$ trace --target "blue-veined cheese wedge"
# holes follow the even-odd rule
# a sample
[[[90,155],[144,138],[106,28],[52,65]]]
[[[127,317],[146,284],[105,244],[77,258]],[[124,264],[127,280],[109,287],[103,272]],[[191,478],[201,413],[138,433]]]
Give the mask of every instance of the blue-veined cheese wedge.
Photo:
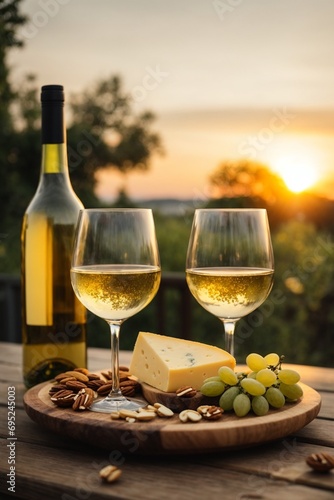
[[[218,369],[222,366],[227,366],[234,369],[236,362],[234,357],[224,350],[217,347],[197,342],[146,332],[139,332],[135,345],[130,366],[130,373],[138,377],[139,381],[149,384],[155,388],[165,392],[174,392],[179,388],[183,386],[190,385],[195,389],[199,390],[204,380],[209,377],[213,376],[217,376]]]

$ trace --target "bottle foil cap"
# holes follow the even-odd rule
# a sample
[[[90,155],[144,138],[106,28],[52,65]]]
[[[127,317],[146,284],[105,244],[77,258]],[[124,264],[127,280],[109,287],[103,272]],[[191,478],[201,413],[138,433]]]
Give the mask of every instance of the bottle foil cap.
[[[64,106],[64,89],[62,85],[46,85],[41,88],[42,125],[42,129],[41,133],[42,139],[42,144],[61,144],[65,142],[65,134],[63,110]]]
[[[64,87],[61,85],[46,85],[41,87],[41,101],[42,103],[47,102],[64,102]]]

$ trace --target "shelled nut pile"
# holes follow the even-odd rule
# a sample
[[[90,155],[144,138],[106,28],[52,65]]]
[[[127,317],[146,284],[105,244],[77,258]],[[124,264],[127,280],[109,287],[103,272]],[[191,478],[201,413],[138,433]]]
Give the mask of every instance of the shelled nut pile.
[[[136,411],[128,410],[121,410],[111,413],[111,418],[114,420],[122,419],[130,423],[148,421],[155,419],[156,417],[167,418],[173,417],[174,413],[171,409],[164,405],[159,403],[154,403],[154,405],[149,405]],[[194,423],[198,422],[203,419],[208,420],[217,420],[222,416],[223,410],[218,407],[206,405],[202,405],[195,410],[190,409],[186,409],[179,413],[178,415],[180,422],[185,423],[187,422]]]
[[[57,375],[54,380],[54,385],[50,388],[49,393],[52,402],[57,406],[63,408],[71,408],[75,411],[83,411],[89,408],[95,398],[107,396],[112,388],[111,372],[102,372],[101,375],[89,372],[87,368],[78,368]],[[131,423],[149,421],[157,417],[166,418],[174,416],[174,412],[166,406],[157,402],[153,405],[149,405],[136,411],[122,410],[115,412],[111,414],[111,419],[121,419]],[[201,405],[196,410],[186,409],[178,414],[180,422],[185,423],[196,423],[203,419],[208,420],[217,420],[222,416],[223,412],[222,408],[211,405]],[[141,386],[136,377],[130,374],[127,367],[122,366],[120,369],[120,387],[122,394],[126,397],[133,397],[141,391]],[[197,391],[191,387],[185,386],[178,389],[174,396],[178,398],[191,398],[196,395]]]
[[[59,407],[67,408],[71,408],[75,411],[87,410],[97,396],[107,396],[112,387],[111,376],[111,372],[104,372],[100,375],[90,372],[85,368],[78,368],[55,376],[54,383],[49,392],[52,402]],[[122,394],[126,397],[131,397],[140,392],[140,385],[136,377],[132,376],[129,372],[128,368],[122,366],[120,369],[120,387]]]

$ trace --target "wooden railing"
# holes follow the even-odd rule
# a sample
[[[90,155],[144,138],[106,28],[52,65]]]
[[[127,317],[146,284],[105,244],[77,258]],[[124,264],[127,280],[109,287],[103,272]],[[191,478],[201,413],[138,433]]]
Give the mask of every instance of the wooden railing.
[[[178,297],[178,310],[174,312],[177,314],[179,319],[178,324],[179,331],[175,332],[176,336],[191,339],[191,296],[187,285],[185,279],[184,273],[168,272],[170,273],[163,273],[159,291],[155,300],[156,308],[156,322],[158,326],[158,331],[162,332],[166,331],[166,325],[167,317],[166,310],[167,294],[169,290],[176,290]],[[0,320],[1,324],[0,331],[0,341],[17,342],[21,342],[21,301],[20,278],[12,275],[0,274]]]
[[[193,300],[186,282],[184,273],[174,272],[170,272],[168,273],[162,273],[162,278],[156,301],[157,305],[157,316],[158,332],[164,332],[167,330],[166,325],[166,309],[167,299],[166,295],[168,291],[172,289],[178,291],[178,309],[176,312],[178,319],[178,330],[175,335],[180,338],[191,339],[191,301]]]
[[[0,274],[0,340],[12,342],[21,342],[21,295],[20,278],[17,276],[8,275],[4,274]]]

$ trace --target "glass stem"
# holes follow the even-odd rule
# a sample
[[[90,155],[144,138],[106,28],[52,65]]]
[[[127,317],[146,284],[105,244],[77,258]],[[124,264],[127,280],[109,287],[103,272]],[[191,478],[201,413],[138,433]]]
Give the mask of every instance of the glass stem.
[[[235,327],[237,320],[222,320],[223,324],[224,324],[225,336],[225,350],[231,354],[233,357],[234,355],[234,335]]]
[[[121,323],[114,323],[108,322],[110,328],[111,338],[111,368],[112,384],[112,388],[109,394],[109,397],[122,396],[119,384],[119,335],[120,331]]]

